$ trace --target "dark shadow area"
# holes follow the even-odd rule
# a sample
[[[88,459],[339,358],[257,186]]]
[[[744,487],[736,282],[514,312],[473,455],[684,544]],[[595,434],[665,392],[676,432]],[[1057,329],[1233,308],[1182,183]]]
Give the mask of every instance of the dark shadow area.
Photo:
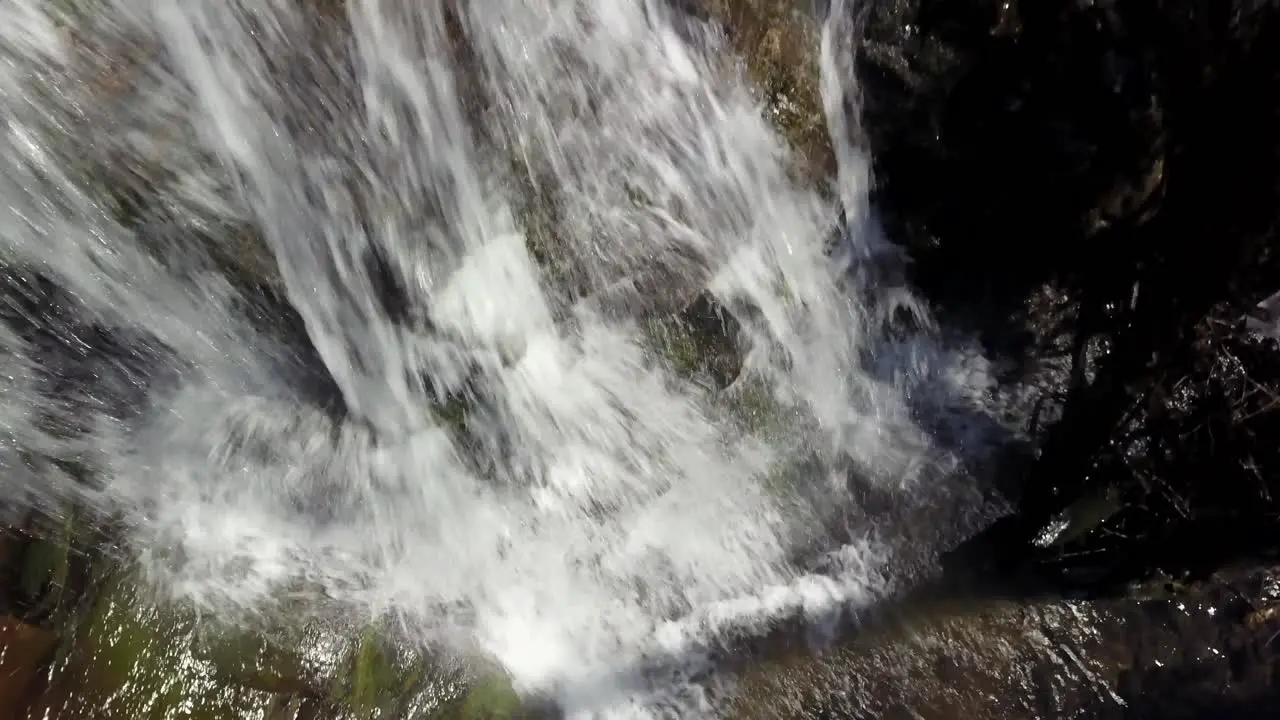
[[[1274,591],[1266,591],[1268,574],[1220,575],[1214,583],[1183,592],[1178,598],[1116,605],[1114,623],[1122,668],[1114,690],[1121,703],[1107,700],[1086,716],[1109,720],[1205,720],[1274,717],[1280,702],[1280,624],[1276,620]]]
[[[1128,703],[1126,708],[1116,708],[1112,705],[1100,710],[1093,716],[1101,720],[1267,720],[1275,717],[1276,707],[1280,706],[1280,690],[1254,683],[1249,691],[1231,693],[1231,677],[1191,665],[1191,666],[1159,668],[1143,672],[1127,671],[1121,680],[1122,698]],[[1266,681],[1274,684],[1279,679]]]
[[[1197,578],[1227,562],[1269,559],[1280,546],[1280,402],[1280,349],[1274,340],[1245,331],[1244,317],[1280,287],[1275,252],[1280,201],[1280,54],[1280,3],[1269,0],[1128,2],[1124,0],[948,3],[935,0],[873,0],[860,6],[858,66],[864,122],[878,180],[874,198],[891,238],[910,251],[912,278],[946,322],[978,332],[992,354],[1028,371],[1049,357],[1063,357],[1072,367],[1067,385],[1044,396],[1057,418],[1038,431],[1034,462],[1007,470],[1018,511],[961,550],[952,566],[987,566],[990,572],[1045,591],[1090,596],[1111,595],[1158,570]],[[1068,520],[1060,534],[1043,532],[1058,519]]]

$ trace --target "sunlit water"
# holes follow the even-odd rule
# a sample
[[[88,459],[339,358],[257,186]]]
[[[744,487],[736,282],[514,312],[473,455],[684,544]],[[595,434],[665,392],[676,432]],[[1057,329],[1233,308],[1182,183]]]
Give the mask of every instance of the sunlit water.
[[[1,326],[0,455],[7,504],[78,499],[126,519],[129,544],[159,589],[225,617],[266,617],[279,610],[395,616],[409,639],[500,662],[521,691],[548,696],[569,715],[711,714],[695,683],[716,647],[777,617],[825,619],[881,599],[984,517],[984,504],[970,476],[989,440],[965,421],[992,388],[981,358],[943,346],[905,288],[864,204],[869,171],[844,108],[852,75],[840,6],[823,34],[823,90],[841,169],[831,194],[794,179],[792,152],[766,116],[738,61],[716,29],[644,0],[489,0],[471,3],[350,0],[318,22],[317,4],[288,0],[107,0],[72,4],[14,0],[0,7],[0,250],[10,299],[35,288],[37,273],[59,290],[8,303]],[[678,373],[643,331],[646,318],[675,310],[705,288],[740,321],[746,366],[733,386],[720,392]],[[256,272],[281,286],[320,358],[307,362],[279,317],[264,323],[243,278]],[[531,194],[554,221],[536,233],[529,219]],[[148,202],[126,218],[118,199],[132,188]],[[891,508],[874,514],[864,504],[869,491]]]

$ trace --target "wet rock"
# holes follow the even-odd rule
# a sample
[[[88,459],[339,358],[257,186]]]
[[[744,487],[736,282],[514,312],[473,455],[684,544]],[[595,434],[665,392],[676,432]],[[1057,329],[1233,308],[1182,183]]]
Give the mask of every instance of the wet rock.
[[[166,349],[142,333],[118,327],[111,328],[80,304],[71,292],[57,284],[54,279],[29,268],[0,266],[0,322],[23,342],[5,362],[26,363],[35,368],[32,390],[40,394],[40,427],[55,437],[63,438],[89,434],[100,420],[135,417],[146,405],[147,388],[173,370],[172,358]],[[59,458],[63,460],[80,460],[84,458]]]
[[[13,616],[30,625],[57,632],[73,619],[81,606],[91,597],[93,568],[104,543],[105,533],[74,508],[63,508],[57,517],[32,510],[25,512],[21,522],[0,530],[0,614]]]
[[[0,584],[0,608],[6,609],[13,607],[15,584],[12,579],[22,566],[22,555],[26,543],[23,535],[18,529],[11,527],[5,527],[0,532],[0,577],[5,578]]]
[[[742,672],[729,703],[736,717],[956,718],[1003,720],[1014,718],[1261,718],[1274,716],[1279,655],[1278,624],[1249,619],[1270,594],[1275,571],[1237,568],[1216,575],[1210,580],[1143,600],[1011,602],[947,593],[927,597],[919,596],[881,614],[819,657],[800,652],[772,655]]]
[[[274,642],[254,630],[234,630],[210,627],[202,633],[205,637],[193,645],[193,657],[213,663],[215,678],[228,684],[286,697],[317,698],[323,694],[318,690],[320,682],[298,653],[278,642]]]
[[[1033,606],[1006,604],[974,606],[953,603],[909,610],[815,659],[796,655],[786,664],[760,666],[744,673],[734,705],[738,718],[807,717],[945,719],[964,717],[976,720],[1043,717],[1075,717],[1107,694],[1112,672],[1087,654],[1096,647],[1093,632],[1099,616],[1089,608],[1055,605]]]
[[[1276,293],[1257,304],[1254,309],[1245,319],[1245,326],[1248,331],[1259,334],[1272,339],[1280,340],[1280,293]]]
[[[1041,547],[1047,547],[1065,544],[1082,537],[1092,531],[1120,510],[1122,503],[1118,489],[1112,486],[1104,486],[1093,494],[1081,498],[1073,503],[1057,516],[1036,535],[1035,544]]]
[[[741,55],[750,78],[761,90],[770,118],[802,160],[799,176],[806,182],[819,181],[832,175],[835,169],[835,160],[823,111],[817,62],[818,30],[809,2],[802,0],[677,0],[672,4],[679,7],[694,6],[723,27],[730,42]]]
[[[52,657],[59,637],[53,632],[27,624],[11,616],[0,616],[0,720],[19,720],[26,716],[24,711],[30,699],[40,691],[43,673]]]
[[[236,636],[218,633],[220,629],[201,622],[193,613],[153,605],[128,573],[119,573],[103,582],[84,616],[63,629],[64,648],[49,675],[49,685],[31,700],[30,717],[88,718],[101,719],[181,716],[211,720],[270,710],[281,694],[315,695],[302,680],[298,665],[289,663],[288,653],[266,652],[263,643],[235,643]]]
[[[349,409],[340,387],[326,366],[320,353],[310,336],[303,318],[281,287],[273,283],[244,284],[238,308],[258,332],[263,356],[273,361],[280,379],[298,392],[301,399],[323,409],[335,419],[348,417]]]
[[[742,369],[745,355],[740,323],[709,291],[700,293],[678,313],[649,321],[649,328],[657,346],[679,372],[704,378],[719,390],[728,387],[738,376]]]

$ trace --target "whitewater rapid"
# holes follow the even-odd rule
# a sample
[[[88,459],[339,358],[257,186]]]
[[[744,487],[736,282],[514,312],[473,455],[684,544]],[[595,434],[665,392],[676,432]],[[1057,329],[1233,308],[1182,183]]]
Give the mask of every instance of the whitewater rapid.
[[[468,3],[350,0],[324,14],[293,0],[106,0],[66,12],[38,0],[13,0],[0,8],[0,249],[8,296],[43,290],[9,307],[0,326],[0,465],[7,504],[79,501],[125,518],[130,549],[165,593],[226,617],[269,615],[287,596],[292,611],[396,617],[408,638],[500,662],[519,690],[549,696],[570,716],[713,712],[688,687],[726,627],[738,634],[796,612],[819,618],[876,601],[949,539],[960,537],[982,503],[954,446],[934,440],[950,405],[978,405],[991,384],[980,357],[943,348],[911,294],[890,280],[896,259],[865,208],[869,168],[844,109],[850,81],[848,12],[837,2],[823,31],[823,91],[841,170],[833,193],[793,178],[793,151],[768,120],[739,60],[717,28],[646,0],[490,0]],[[675,311],[703,291],[736,316],[744,369],[725,391],[681,374],[644,331],[650,318]],[[861,504],[867,488],[895,499],[898,519],[931,507],[927,530],[874,524]],[[642,670],[654,663],[688,668],[687,677],[657,681]],[[298,314],[291,321],[262,299],[268,288]],[[903,309],[914,315],[910,338],[888,327]]]

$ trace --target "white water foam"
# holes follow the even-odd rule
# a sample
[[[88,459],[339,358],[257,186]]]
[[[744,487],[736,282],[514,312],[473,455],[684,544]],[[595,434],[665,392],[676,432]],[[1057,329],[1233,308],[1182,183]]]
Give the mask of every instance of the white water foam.
[[[503,664],[520,690],[550,695],[569,716],[647,715],[667,701],[679,715],[712,712],[642,672],[656,663],[694,668],[725,626],[740,631],[797,611],[816,617],[882,597],[918,542],[904,530],[854,523],[861,510],[850,476],[913,507],[945,506],[930,541],[955,536],[975,503],[953,457],[917,425],[920,397],[960,381],[928,336],[889,344],[885,318],[911,296],[884,283],[885,246],[864,210],[868,165],[839,125],[840,195],[852,226],[840,251],[828,253],[838,206],[788,177],[790,155],[718,32],[646,0],[491,0],[469,3],[351,0],[328,31],[296,0],[105,0],[67,16],[36,0],[14,0],[0,9],[0,207],[0,255],[14,292],[39,274],[61,289],[65,313],[17,308],[0,341],[9,368],[0,392],[5,491],[50,500],[72,491],[130,519],[132,544],[165,589],[217,612],[263,611],[285,592],[368,613],[393,612],[425,640],[481,653]],[[714,394],[658,360],[637,319],[647,309],[682,302],[704,287],[739,316],[749,353],[736,386]],[[334,415],[310,395],[289,344],[250,321],[235,273],[252,264],[238,243],[248,232],[263,247],[347,411]],[[552,269],[536,261],[519,203],[525,185],[543,186],[556,213]],[[765,386],[778,422],[766,433],[734,420],[735,397]],[[840,49],[834,23],[824,41],[825,91],[832,117],[843,117]],[[131,185],[146,189],[151,210],[126,222],[108,197]],[[388,307],[382,274],[394,275],[400,311]],[[95,474],[89,487],[69,478],[66,460]],[[447,396],[467,405],[465,424],[440,407]],[[91,324],[117,344],[84,341]],[[810,570],[815,548],[827,552],[822,574]]]

